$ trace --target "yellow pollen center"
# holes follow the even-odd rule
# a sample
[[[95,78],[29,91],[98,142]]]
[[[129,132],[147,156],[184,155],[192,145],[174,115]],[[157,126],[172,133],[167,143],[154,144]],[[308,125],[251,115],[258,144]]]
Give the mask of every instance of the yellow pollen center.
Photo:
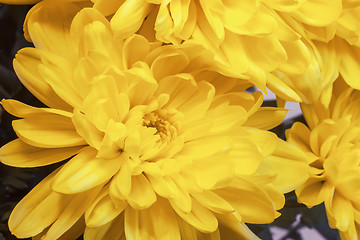
[[[174,139],[177,135],[177,130],[175,126],[174,126],[167,120],[163,117],[159,116],[159,114],[155,112],[150,112],[152,113],[147,114],[144,116],[143,125],[147,127],[155,128],[157,130],[155,134],[157,134],[161,137],[162,141],[169,142]]]

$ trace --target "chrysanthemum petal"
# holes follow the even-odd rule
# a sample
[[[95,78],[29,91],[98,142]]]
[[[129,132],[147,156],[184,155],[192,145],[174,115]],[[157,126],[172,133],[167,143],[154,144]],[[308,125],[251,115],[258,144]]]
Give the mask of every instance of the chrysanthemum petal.
[[[224,214],[230,213],[236,210],[226,201],[224,199],[214,192],[209,190],[204,190],[203,192],[199,193],[194,193],[190,195],[197,200],[203,205],[212,211],[217,213]]]
[[[85,216],[86,226],[90,228],[95,228],[100,227],[112,221],[126,208],[127,204],[125,200],[117,201],[116,206],[107,192],[107,187],[101,194],[95,199],[85,212]]]
[[[112,221],[108,223],[96,228],[92,228],[86,227],[84,233],[84,238],[88,240],[95,240],[112,239],[116,239],[123,240],[122,236],[124,236],[124,214],[122,213],[116,218]]]
[[[93,22],[98,21],[102,23],[106,28],[111,29],[110,23],[109,22],[102,14],[95,10],[95,5],[94,8],[85,8],[80,11],[76,15],[71,23],[70,30],[71,40],[72,40],[75,47],[79,46],[80,40],[85,27]],[[98,2],[104,2],[104,0],[100,1]],[[113,2],[118,2],[116,1],[110,1]]]
[[[80,110],[76,109],[75,108],[72,118],[72,123],[73,121],[75,127],[78,134],[84,138],[89,145],[97,149],[100,147],[101,142],[103,138],[103,133],[102,133],[89,121],[82,115],[84,115]]]
[[[72,81],[72,63],[63,58],[58,57],[55,55],[49,55],[47,61],[45,61],[45,58],[41,60],[44,62],[37,67],[40,73],[45,80],[52,88],[57,94],[59,96],[70,105],[74,107],[78,107],[81,106],[81,99],[78,93],[78,90],[76,90]]]
[[[126,0],[116,12],[112,18],[110,22],[113,30],[117,36],[125,38],[128,37],[137,31],[140,27],[145,18],[149,12],[151,8],[151,4],[144,0]],[[123,23],[126,22],[126,24]]]
[[[286,115],[288,111],[287,109],[278,108],[270,107],[262,107],[256,112],[248,118],[248,119],[244,125],[251,127],[267,130],[271,129],[277,126],[282,122]]]
[[[48,106],[57,109],[70,110],[70,112],[73,108],[57,95],[51,87],[40,74],[38,70],[35,71],[41,63],[41,59],[45,56],[50,56],[44,51],[39,49],[27,48],[23,48],[17,53],[13,62],[14,69],[21,82],[23,83],[25,87],[41,101]]]
[[[339,69],[342,76],[346,83],[353,88],[358,89],[360,89],[360,81],[358,81],[358,77],[360,73],[359,61],[358,60],[360,57],[360,47],[351,46],[347,43],[346,42],[342,42],[340,46],[341,46],[341,56],[340,54],[341,60],[340,69]]]
[[[70,37],[70,27],[73,17],[79,12],[81,8],[75,4],[70,2],[54,2],[50,3],[45,1],[36,5],[27,18],[27,22],[25,24],[27,27],[32,41],[37,48],[44,49],[57,54],[66,58],[76,60],[76,52],[72,44]]]
[[[219,229],[216,229],[216,231],[209,233],[205,233],[198,231],[196,232],[197,236],[198,239],[205,240],[220,240],[220,234]]]
[[[42,239],[47,240],[58,239],[63,236],[63,234],[75,224],[83,215],[96,196],[102,188],[98,187],[71,197],[71,200],[61,214],[57,220],[55,221]]]
[[[349,200],[343,197],[340,193],[336,192],[335,191],[334,197],[333,195],[332,201],[325,201],[329,218],[329,224],[331,227],[339,229],[339,231],[347,231],[348,229],[350,224],[353,224],[354,218],[354,212],[352,204]]]
[[[274,173],[276,174],[276,178],[273,184],[279,188],[283,193],[286,193],[294,190],[304,183],[309,178],[310,168],[307,161],[306,162],[307,156],[303,152],[294,146],[286,143],[280,140],[278,148],[278,153],[276,150],[271,157],[266,158],[263,162],[263,164],[260,168],[265,172]]]
[[[177,214],[185,221],[200,231],[206,233],[212,232],[216,230],[218,226],[218,222],[216,218],[212,212],[208,209],[202,205],[196,200],[192,198],[192,208],[191,212],[187,213],[186,213],[181,210],[176,206],[172,205]]]
[[[179,219],[178,221],[181,235],[181,239],[197,240],[197,238],[196,229],[185,221],[180,218]]]
[[[295,11],[292,13],[294,17],[307,24],[315,26],[325,26],[332,23],[336,21],[339,16],[340,16],[342,8],[342,0],[330,0],[332,1],[324,0],[317,0],[315,1],[304,1],[304,2],[297,11]],[[321,10],[319,13],[319,8]]]
[[[135,62],[143,60],[149,52],[150,51],[150,47],[149,43],[146,38],[140,35],[133,35],[124,41],[123,50],[123,60],[125,64],[126,62],[126,68],[130,68]],[[157,71],[153,72],[157,74]]]
[[[40,233],[57,219],[70,201],[69,196],[64,195],[53,192],[50,187],[51,182],[54,176],[57,171],[54,172],[44,179],[19,202],[12,212],[9,219],[9,227],[12,233],[21,238],[25,238],[34,236]]]
[[[222,238],[229,239],[233,239],[237,238],[244,239],[259,240],[259,238],[249,229],[245,223],[241,222],[241,216],[236,212],[232,213],[226,214],[216,214],[217,217],[219,221],[219,227],[220,233]]]
[[[154,234],[154,239],[169,239],[180,240],[180,232],[178,224],[177,217],[174,211],[171,207],[168,201],[164,199],[160,199],[151,206],[145,214],[149,215],[153,230]],[[163,227],[166,226],[166,228]]]
[[[153,62],[151,66],[151,69],[153,73],[155,78],[159,80],[167,76],[175,75],[179,73],[189,64],[189,60],[185,53],[181,51],[177,51],[175,52],[171,52],[160,54]]]
[[[307,0],[265,0],[264,2],[273,8],[280,11],[285,12],[290,12],[294,11],[300,7],[302,3],[306,1]]]
[[[239,212],[242,218],[242,221],[250,223],[268,223],[273,221],[276,216],[276,212],[273,205],[273,202],[267,194],[259,187],[245,180],[238,178],[232,185],[231,187],[226,187],[219,189],[214,190],[214,192],[227,201]],[[240,199],[239,196],[243,196]]]
[[[25,119],[13,120],[13,127],[20,139],[29,144],[34,146],[41,147],[49,148],[62,147],[69,147],[82,145],[86,144],[83,138],[79,136],[75,130],[70,118],[55,114],[49,113],[39,114],[35,116],[29,117]]]
[[[309,207],[311,207],[319,204],[332,195],[334,190],[334,186],[333,186],[327,182],[323,182],[323,178],[310,178],[304,185],[297,189],[296,188],[296,193],[299,202],[303,203]]]
[[[94,2],[93,8],[94,8],[97,10],[105,16],[107,16],[112,14],[116,11],[114,10],[117,9],[124,3],[124,0],[92,0],[92,2]]]
[[[37,167],[41,166],[48,165],[64,160],[78,153],[84,146],[71,147],[61,148],[41,148],[32,146],[25,143],[19,139],[16,139],[3,146],[0,150],[0,160],[1,162],[10,166],[23,167]]]
[[[106,61],[101,63],[102,69],[104,70],[108,68],[113,63],[119,66],[122,64],[120,55],[116,53],[116,49],[117,50],[112,31],[108,27],[107,25],[102,22],[98,21],[94,21],[86,25],[85,25],[81,32],[79,44],[78,48],[80,57],[88,57],[93,58],[97,63],[98,61],[97,56],[99,55],[103,56]]]
[[[123,154],[119,157],[123,159],[119,161],[119,165],[121,162],[121,166],[120,169],[116,174],[110,184],[110,188],[109,189],[110,193],[110,197],[119,199],[123,199],[128,196],[130,192],[132,184],[131,177],[131,170],[129,165],[126,160],[129,157],[123,156],[125,154]]]
[[[97,152],[96,150],[90,147],[86,147],[77,155],[73,158],[67,163],[65,165],[56,176],[54,179],[52,186],[55,191],[70,194],[82,192],[99,185],[105,182],[113,176],[118,170],[120,166],[119,159],[99,159],[95,157]]]
[[[132,185],[131,190],[127,198],[129,205],[135,209],[139,209],[138,210],[147,208],[151,206],[156,200],[156,195],[148,179],[142,174],[136,176],[132,176]]]
[[[227,154],[223,154],[222,155],[220,151],[215,157],[206,157],[203,159],[193,161],[192,168],[187,171],[187,172],[195,177],[196,181],[201,188],[207,189],[211,189],[222,186],[227,185],[234,177],[234,168],[233,164],[229,161],[218,165],[218,158],[223,155],[225,159]],[[209,176],[213,176],[210,179]]]
[[[20,118],[24,118],[32,116],[35,116],[36,114],[49,113],[53,113],[59,115],[61,115],[66,117],[70,117],[73,115],[69,112],[58,109],[48,108],[39,108],[33,107],[12,99],[3,99],[2,101],[1,99],[1,104],[5,109],[5,110],[13,115],[18,117]]]

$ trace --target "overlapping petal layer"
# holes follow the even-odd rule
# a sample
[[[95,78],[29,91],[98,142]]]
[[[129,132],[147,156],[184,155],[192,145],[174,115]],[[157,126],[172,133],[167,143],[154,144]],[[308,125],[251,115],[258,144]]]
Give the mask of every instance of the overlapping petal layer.
[[[37,48],[21,49],[13,62],[20,79],[50,108],[36,108],[11,100],[3,100],[2,104],[7,111],[21,118],[12,123],[19,138],[0,149],[0,160],[4,163],[19,167],[40,166],[72,158],[53,174],[43,181],[30,195],[20,202],[10,220],[10,227],[14,234],[24,237],[39,235],[48,240],[85,231],[85,238],[98,239],[106,236],[116,239],[158,239],[164,237],[175,239],[220,239],[219,222],[222,229],[247,239],[257,238],[240,222],[269,223],[280,214],[275,211],[284,205],[284,198],[279,188],[284,192],[294,189],[303,180],[279,174],[280,178],[276,181],[277,170],[260,167],[276,162],[291,161],[289,165],[282,168],[284,172],[295,165],[304,166],[298,159],[281,159],[281,152],[277,148],[288,144],[280,142],[274,134],[260,129],[269,129],[279,124],[286,114],[286,110],[279,108],[260,108],[263,96],[259,93],[250,94],[243,91],[250,83],[225,76],[210,68],[215,58],[206,48],[191,42],[181,45],[163,45],[151,43],[141,35],[133,35],[125,39],[114,30],[108,20],[94,8],[85,8],[75,15],[75,11],[80,5],[69,2],[60,2],[47,9],[45,17],[43,11],[35,9],[28,20],[28,30]],[[45,218],[30,222],[34,214],[46,214],[49,202],[56,201],[58,208]],[[40,28],[37,22],[46,17],[55,20]],[[71,206],[76,207],[87,195],[87,204],[71,212]],[[61,41],[57,40],[58,35],[54,29],[63,29]],[[66,12],[66,22],[56,21]],[[37,69],[36,75],[30,72],[29,67]],[[286,185],[280,183],[284,177],[289,181]],[[70,12],[62,11],[68,7],[75,10]],[[306,176],[308,169],[303,166],[302,171]],[[169,227],[165,233],[163,226],[165,222]],[[47,7],[45,1],[38,6]],[[38,202],[38,207],[32,208]]]
[[[358,108],[360,100],[359,92],[346,86],[341,77],[335,83],[331,101],[328,109],[319,103],[312,105],[307,105],[303,104],[302,108],[306,119],[309,125],[309,128],[301,123],[295,123],[288,133],[288,142],[296,146],[305,154],[309,164],[312,168],[311,177],[301,186],[296,191],[299,201],[310,207],[317,205],[324,202],[330,226],[339,230],[342,239],[358,239],[360,235],[359,229],[360,223],[358,216],[360,210],[358,205],[359,199],[358,187],[360,183],[359,153],[359,113]]]

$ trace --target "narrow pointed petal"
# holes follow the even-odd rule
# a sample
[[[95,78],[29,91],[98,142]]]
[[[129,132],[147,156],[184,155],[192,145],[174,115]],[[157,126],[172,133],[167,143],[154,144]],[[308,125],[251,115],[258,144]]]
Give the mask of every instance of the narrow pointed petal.
[[[51,182],[57,171],[55,171],[44,179],[19,202],[12,212],[9,219],[9,227],[11,232],[20,238],[25,238],[37,235],[54,222],[61,214],[67,205],[71,200],[68,196],[53,192],[50,187]]]
[[[75,224],[83,215],[101,189],[101,187],[97,187],[83,193],[78,194],[72,197],[71,201],[68,204],[59,217],[50,228],[42,239],[47,240],[57,239],[64,236],[62,235]]]
[[[70,147],[74,146],[85,145],[86,143],[82,137],[77,134],[71,121],[71,118],[55,114],[51,114],[45,113],[23,119],[13,121],[13,127],[20,139],[29,144],[34,146],[47,148],[64,147]]]
[[[2,101],[1,99],[1,104],[5,109],[5,110],[11,114],[20,118],[24,118],[32,116],[35,116],[35,114],[48,113],[53,113],[59,115],[61,115],[67,117],[71,117],[72,115],[70,112],[61,110],[60,109],[46,108],[41,108],[33,107],[12,99],[3,99]]]
[[[74,157],[67,163],[64,166],[61,170],[56,176],[53,182],[52,187],[55,191],[68,194],[72,194],[82,192],[97,186],[104,183],[114,175],[118,170],[120,166],[118,158],[112,159],[102,159],[96,158],[96,150],[90,147],[85,147],[79,154]]]
[[[10,166],[21,167],[36,167],[48,165],[64,160],[78,153],[84,146],[71,147],[61,148],[41,148],[32,146],[27,144],[19,139],[17,139],[12,141],[0,148],[0,161],[5,164]]]

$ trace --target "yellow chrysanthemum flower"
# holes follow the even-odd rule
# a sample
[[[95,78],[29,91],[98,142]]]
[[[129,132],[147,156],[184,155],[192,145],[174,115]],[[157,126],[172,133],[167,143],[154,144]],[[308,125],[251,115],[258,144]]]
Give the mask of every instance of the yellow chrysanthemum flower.
[[[290,167],[301,166],[303,174],[278,173],[278,169],[267,169],[266,164],[280,164],[285,160],[281,151],[285,143],[279,141],[275,134],[259,129],[269,129],[280,123],[287,111],[275,108],[260,108],[262,101],[262,93],[249,94],[242,91],[249,85],[207,69],[214,57],[201,46],[189,43],[181,46],[151,44],[141,35],[134,35],[125,40],[113,34],[109,21],[93,8],[80,9],[74,3],[66,3],[37,13],[35,20],[48,19],[41,25],[29,23],[29,33],[37,48],[26,48],[19,51],[14,61],[14,68],[22,83],[49,108],[35,108],[13,100],[3,100],[2,105],[6,110],[21,119],[13,121],[13,127],[19,138],[0,148],[0,160],[6,164],[19,167],[38,167],[70,159],[33,189],[14,209],[9,220],[10,230],[19,237],[36,236],[43,239],[72,239],[83,233],[86,239],[219,239],[220,235],[235,234],[242,239],[257,239],[242,222],[257,223],[271,223],[279,214],[275,211],[283,206],[284,198],[280,191],[290,191],[306,180],[307,169],[297,157],[290,158]],[[72,21],[57,21],[64,17],[75,16]],[[284,185],[280,178],[289,180]]]
[[[330,226],[339,230],[342,239],[347,239],[351,240],[360,238],[360,208],[359,204],[360,170],[360,146],[359,131],[360,129],[359,114],[360,92],[356,90],[346,87],[344,82],[340,79],[335,82],[333,97],[328,109],[318,103],[310,105],[302,105],[304,115],[309,127],[301,123],[295,123],[287,134],[288,142],[295,145],[306,154],[309,164],[312,168],[312,174],[308,181],[302,186],[296,190],[298,201],[305,204],[309,207],[317,205],[324,202]]]
[[[353,42],[357,40],[356,29],[357,24],[356,13],[360,1],[346,0],[307,0],[295,1],[291,0],[279,1],[258,0],[214,1],[198,1],[190,0],[186,1],[172,0],[167,1],[139,0],[110,0],[76,1],[72,0],[78,4],[91,5],[103,14],[111,18],[111,27],[116,34],[126,38],[140,29],[141,34],[152,40],[156,39],[165,42],[177,44],[186,41],[195,41],[203,45],[217,56],[212,67],[226,75],[234,77],[246,78],[265,92],[266,85],[283,99],[291,101],[302,101],[309,102],[309,96],[305,96],[303,89],[296,86],[314,71],[314,63],[318,61],[320,68],[322,64],[318,56],[314,56],[312,46],[308,44],[308,40],[318,40],[327,42],[334,38],[336,32],[341,36]],[[329,79],[323,79],[316,81],[329,93]],[[46,4],[36,6],[32,11],[42,10],[46,11]],[[43,2],[51,5],[55,2],[69,2],[62,0],[48,0]],[[276,73],[274,78],[273,71],[284,73],[285,78]],[[324,94],[323,101],[329,98],[330,94]],[[305,88],[311,88],[310,84],[303,84]],[[25,24],[25,31],[29,25]]]

